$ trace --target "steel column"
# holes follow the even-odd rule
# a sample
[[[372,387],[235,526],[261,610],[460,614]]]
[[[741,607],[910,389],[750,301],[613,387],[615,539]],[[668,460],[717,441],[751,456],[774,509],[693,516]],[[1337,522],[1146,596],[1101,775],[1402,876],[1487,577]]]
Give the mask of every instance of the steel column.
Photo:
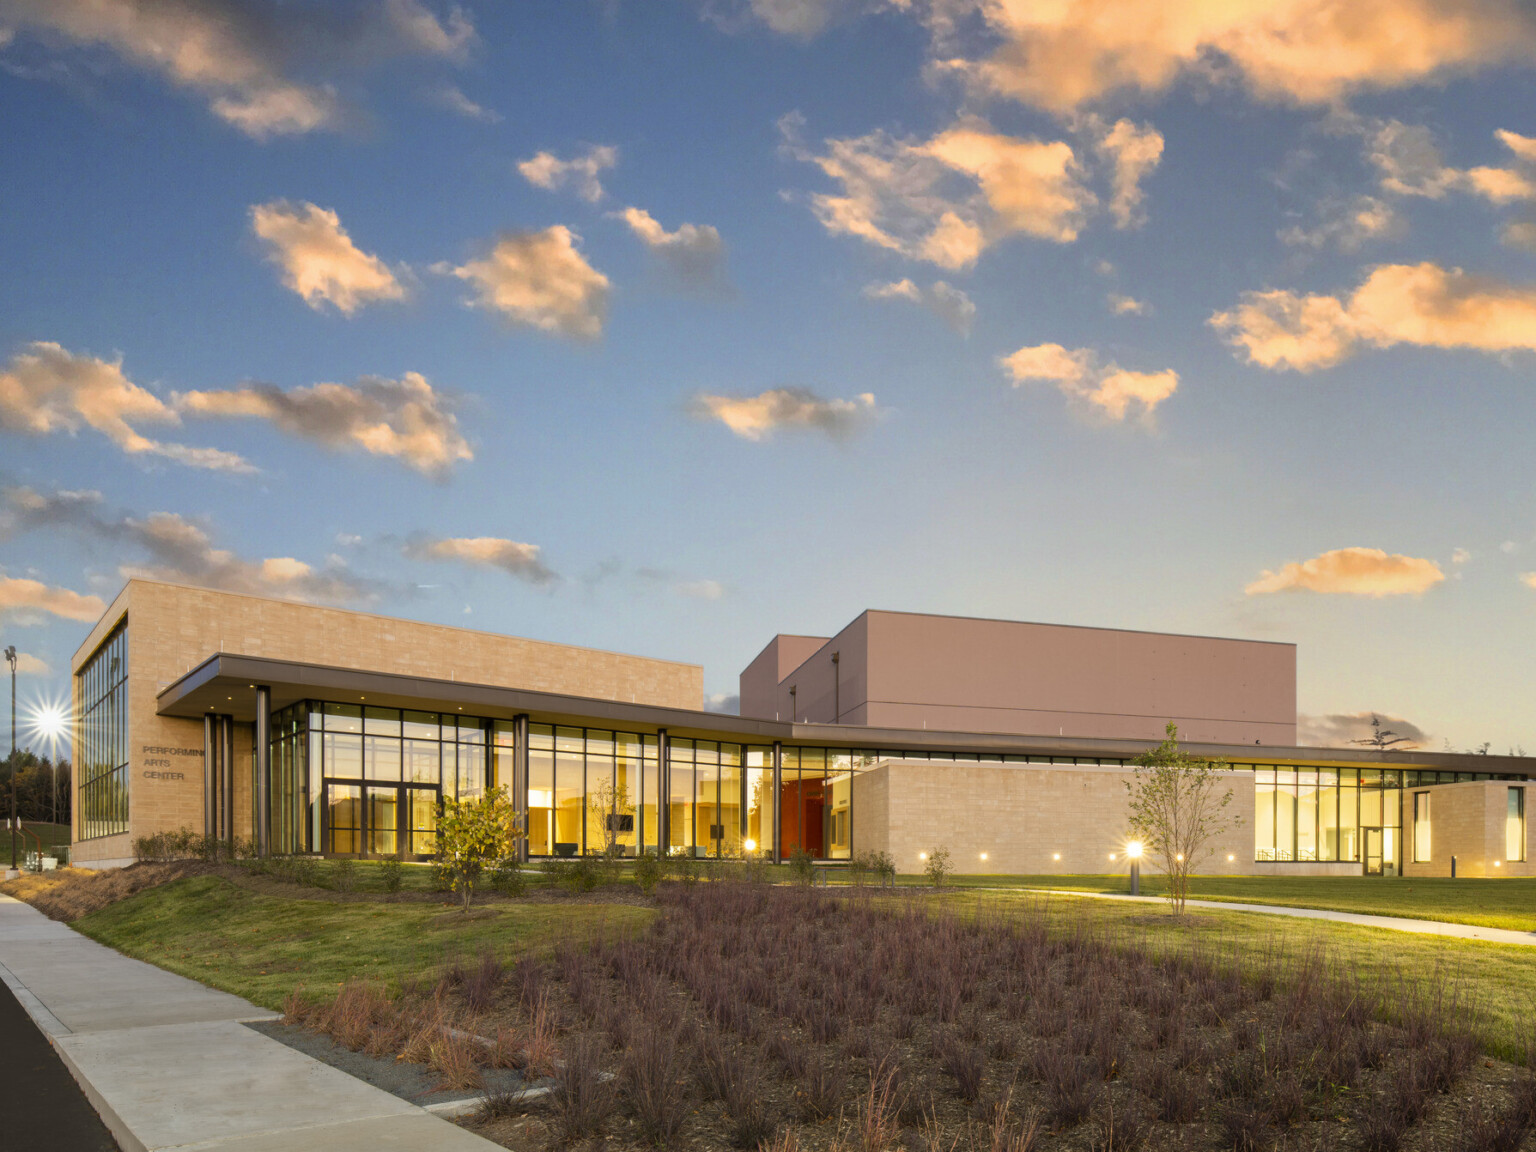
[[[230,858],[234,856],[235,839],[234,824],[233,754],[234,746],[232,717],[226,715],[219,717],[220,739],[219,771],[222,817],[221,838],[225,841]]]
[[[665,858],[669,853],[670,839],[670,783],[669,740],[666,728],[660,728],[657,733],[658,759],[657,834],[658,858]]]
[[[776,740],[773,745],[772,784],[773,807],[772,812],[772,836],[771,859],[774,864],[782,863],[780,850],[781,838],[782,776],[782,743]]]
[[[217,838],[217,754],[215,734],[215,717],[210,713],[204,716],[204,836],[211,841]]]
[[[270,855],[271,807],[271,688],[264,685],[258,685],[255,690],[254,757],[255,835],[257,855],[263,857]]]
[[[519,714],[513,718],[514,745],[513,756],[513,778],[511,782],[511,798],[517,815],[521,821],[522,833],[516,845],[516,855],[519,861],[526,862],[528,858],[529,826],[530,817],[528,788],[529,784],[529,715]]]

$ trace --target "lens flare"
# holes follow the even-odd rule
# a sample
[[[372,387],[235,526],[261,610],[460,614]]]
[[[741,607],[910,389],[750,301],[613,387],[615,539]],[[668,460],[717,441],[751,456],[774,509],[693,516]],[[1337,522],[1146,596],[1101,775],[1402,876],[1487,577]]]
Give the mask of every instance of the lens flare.
[[[26,706],[25,717],[26,729],[33,743],[47,749],[50,754],[57,752],[60,746],[68,742],[71,723],[71,708],[67,701],[56,698],[44,698],[35,700]]]

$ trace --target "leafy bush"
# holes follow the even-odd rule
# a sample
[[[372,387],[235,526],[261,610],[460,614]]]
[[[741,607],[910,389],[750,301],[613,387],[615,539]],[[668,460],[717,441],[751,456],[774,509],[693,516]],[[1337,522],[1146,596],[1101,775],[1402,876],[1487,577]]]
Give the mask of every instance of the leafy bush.
[[[814,876],[814,864],[815,858],[812,854],[801,847],[797,846],[792,851],[789,862],[791,873],[795,883],[807,886],[812,883]]]
[[[579,893],[591,892],[598,886],[600,878],[598,858],[587,855],[577,856],[570,864],[562,867],[564,881],[575,891]]]
[[[634,869],[634,879],[644,894],[651,895],[662,878],[664,870],[661,862],[655,855],[644,853],[636,858]]]
[[[950,864],[950,851],[945,847],[941,846],[932,849],[926,854],[925,875],[932,886],[941,887],[945,884],[951,873]]]
[[[514,856],[508,856],[497,862],[491,873],[491,886],[498,892],[504,895],[516,898],[524,896],[527,889],[527,880],[523,873],[521,862]]]
[[[511,854],[522,829],[521,820],[503,788],[496,788],[477,798],[459,800],[444,798],[437,831],[438,861],[453,891],[459,894],[463,909],[467,911],[472,901],[474,887],[485,868]]]
[[[354,888],[356,880],[356,868],[353,859],[343,858],[335,861],[331,869],[331,885],[337,892],[349,892]]]
[[[380,876],[383,890],[388,893],[396,893],[401,890],[403,882],[403,867],[401,861],[393,858],[382,860],[380,867]]]

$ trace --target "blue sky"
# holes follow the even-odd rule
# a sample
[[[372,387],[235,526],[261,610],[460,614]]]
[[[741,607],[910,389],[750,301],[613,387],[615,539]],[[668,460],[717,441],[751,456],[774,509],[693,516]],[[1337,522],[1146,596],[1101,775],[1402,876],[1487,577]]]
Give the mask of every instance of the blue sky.
[[[1026,4],[1012,0],[787,0],[522,3],[0,0],[0,517],[0,629],[31,659],[22,699],[65,692],[69,657],[97,608],[131,571],[701,663],[710,694],[733,695],[736,673],[775,632],[831,633],[866,606],[1297,641],[1300,708],[1313,739],[1345,739],[1377,710],[1441,747],[1536,745],[1528,704],[1536,684],[1531,352],[1536,346],[1536,16],[1511,0],[1363,0],[1347,22],[1320,0]]]

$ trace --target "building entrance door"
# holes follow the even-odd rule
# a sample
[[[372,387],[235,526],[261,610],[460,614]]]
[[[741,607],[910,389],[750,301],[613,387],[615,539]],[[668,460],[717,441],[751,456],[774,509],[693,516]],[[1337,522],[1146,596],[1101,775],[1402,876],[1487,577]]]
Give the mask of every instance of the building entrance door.
[[[327,852],[338,855],[426,857],[435,854],[439,795],[438,788],[391,784],[331,784],[327,786]]]
[[[1383,828],[1362,828],[1364,848],[1364,874],[1370,876],[1383,876],[1384,846]]]

